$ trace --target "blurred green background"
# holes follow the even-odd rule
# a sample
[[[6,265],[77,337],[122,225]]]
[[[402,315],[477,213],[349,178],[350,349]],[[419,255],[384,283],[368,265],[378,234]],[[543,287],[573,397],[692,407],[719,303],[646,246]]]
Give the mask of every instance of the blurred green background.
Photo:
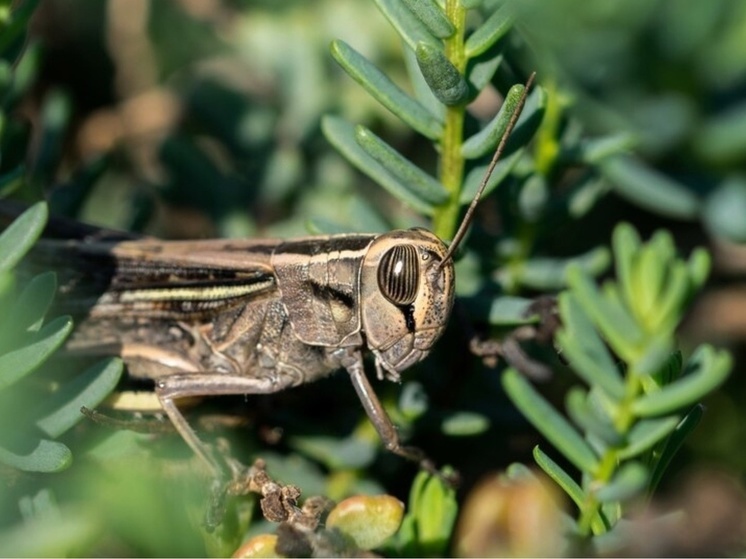
[[[341,38],[369,58],[404,88],[408,88],[400,38],[372,2],[335,0],[41,0],[30,24],[26,55],[19,64],[15,109],[5,123],[2,174],[24,162],[31,177],[21,197],[49,199],[51,211],[94,224],[167,238],[294,236],[320,232],[379,231],[430,224],[359,173],[334,150],[321,133],[321,117],[330,113],[366,125],[414,162],[434,173],[438,156],[429,143],[383,109],[337,66],[329,54],[330,41]],[[546,227],[535,254],[556,258],[583,253],[608,243],[614,224],[627,219],[645,235],[663,226],[671,231],[684,254],[697,244],[709,247],[715,260],[712,276],[681,331],[684,350],[705,340],[731,349],[737,362],[728,384],[708,399],[706,415],[663,486],[663,495],[678,496],[692,475],[723,476],[734,488],[727,509],[736,533],[746,525],[746,500],[742,495],[746,458],[746,393],[742,374],[746,331],[746,98],[746,4],[737,0],[617,0],[593,3],[565,0],[523,2],[504,46],[509,65],[497,71],[495,85],[513,84],[534,68],[550,98],[532,157],[541,162],[553,145],[560,154],[546,176],[553,190],[585,180],[576,217]],[[85,422],[67,436],[76,460],[70,470],[49,476],[8,472],[0,491],[0,534],[37,541],[36,554],[179,556],[229,553],[244,525],[224,527],[221,545],[198,529],[204,506],[206,480],[190,473],[190,455],[175,437],[116,431]],[[355,493],[388,492],[405,501],[417,468],[383,451],[343,373],[315,384],[272,397],[226,398],[208,402],[201,413],[207,427],[229,438],[234,452],[245,460],[264,457],[273,476],[301,487],[305,495],[325,494],[336,500]],[[537,437],[502,394],[498,373],[469,354],[464,330],[456,319],[432,356],[406,373],[402,386],[375,385],[403,433],[440,463],[461,471],[460,502],[483,477],[517,460],[529,464]],[[476,227],[489,240],[513,235],[504,214],[533,199],[506,187],[483,202]],[[459,265],[459,294],[472,297],[488,271],[469,259]],[[603,150],[621,144],[634,148],[635,164],[627,167],[604,165]],[[495,90],[478,98],[469,109],[477,119],[488,120],[500,105]],[[257,511],[248,501],[235,517],[245,524]],[[546,390],[559,396],[567,380],[559,376]],[[163,483],[161,454],[176,472]],[[522,287],[520,295],[535,296],[544,290]],[[239,417],[238,428],[223,416]]]

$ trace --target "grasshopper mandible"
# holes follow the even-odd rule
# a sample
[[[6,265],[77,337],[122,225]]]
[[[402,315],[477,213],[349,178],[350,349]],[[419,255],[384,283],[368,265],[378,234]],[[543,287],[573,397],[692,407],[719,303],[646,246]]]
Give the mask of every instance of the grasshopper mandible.
[[[401,445],[398,434],[364,373],[363,350],[373,353],[378,378],[398,381],[403,370],[426,357],[446,327],[454,300],[454,252],[462,240],[487,181],[518,118],[533,79],[532,75],[497,149],[486,175],[449,248],[432,233],[420,228],[383,233],[308,237],[292,240],[206,240],[198,241],[110,240],[104,235],[89,235],[77,240],[44,240],[34,250],[35,258],[58,269],[61,297],[88,311],[67,346],[73,354],[122,356],[131,377],[154,382],[158,402],[187,444],[220,476],[224,468],[190,426],[176,403],[186,397],[273,393],[324,377],[341,368],[346,370],[366,412],[388,450],[419,463],[425,470],[437,471],[421,450]]]

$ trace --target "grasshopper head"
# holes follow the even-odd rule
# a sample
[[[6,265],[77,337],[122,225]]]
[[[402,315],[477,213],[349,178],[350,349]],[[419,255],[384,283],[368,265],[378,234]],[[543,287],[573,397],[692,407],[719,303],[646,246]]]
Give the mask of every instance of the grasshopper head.
[[[374,353],[380,376],[385,373],[390,380],[398,380],[398,373],[425,357],[446,327],[454,300],[454,270],[452,261],[443,242],[430,231],[418,229],[400,230],[380,235],[370,246],[363,263],[361,283],[362,324],[369,348]]]
[[[518,93],[519,97],[491,162],[480,185],[459,226],[448,249],[438,237],[423,229],[401,230],[379,235],[369,247],[363,262],[361,282],[362,327],[370,350],[374,353],[379,376],[398,381],[399,372],[424,358],[445,329],[454,300],[454,270],[452,256],[464,237],[473,217],[475,209],[521,112],[535,77],[533,72],[524,87]]]

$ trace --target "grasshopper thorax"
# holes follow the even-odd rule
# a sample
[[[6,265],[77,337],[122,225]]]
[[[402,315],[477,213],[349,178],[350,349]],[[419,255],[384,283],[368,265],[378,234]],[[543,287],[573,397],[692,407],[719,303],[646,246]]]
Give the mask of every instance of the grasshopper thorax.
[[[371,244],[364,259],[361,274],[361,303],[362,325],[368,346],[375,356],[379,375],[398,381],[399,372],[424,358],[445,329],[454,300],[454,274],[453,263],[443,242],[431,232],[418,228],[382,234]]]

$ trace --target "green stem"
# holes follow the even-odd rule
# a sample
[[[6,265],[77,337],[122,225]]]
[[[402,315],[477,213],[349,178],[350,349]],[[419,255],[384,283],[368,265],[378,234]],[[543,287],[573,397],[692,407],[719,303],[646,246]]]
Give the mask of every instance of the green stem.
[[[625,394],[620,404],[614,421],[617,432],[626,435],[634,424],[636,418],[632,410],[632,406],[641,389],[640,377],[631,366],[626,376]],[[618,454],[619,448],[608,448],[602,455],[598,469],[591,473],[591,478],[588,483],[589,487],[601,487],[609,483],[618,469],[619,463]],[[588,499],[581,508],[581,512],[578,524],[580,533],[585,537],[590,536],[592,532],[598,532],[599,526],[594,523],[601,508],[601,504],[595,497],[592,490],[587,492]],[[610,526],[604,526],[603,531],[609,530]]]
[[[443,239],[451,239],[456,229],[460,207],[459,201],[464,177],[464,159],[461,154],[461,148],[463,141],[463,131],[465,112],[465,106],[460,105],[446,107],[444,134],[441,140],[440,180],[449,194],[449,199],[444,205],[436,209],[434,217],[434,233]],[[445,40],[445,53],[449,61],[464,75],[467,60],[464,47],[465,23],[466,10],[461,4],[459,0],[446,0],[445,11],[448,18],[456,29],[453,35]]]

